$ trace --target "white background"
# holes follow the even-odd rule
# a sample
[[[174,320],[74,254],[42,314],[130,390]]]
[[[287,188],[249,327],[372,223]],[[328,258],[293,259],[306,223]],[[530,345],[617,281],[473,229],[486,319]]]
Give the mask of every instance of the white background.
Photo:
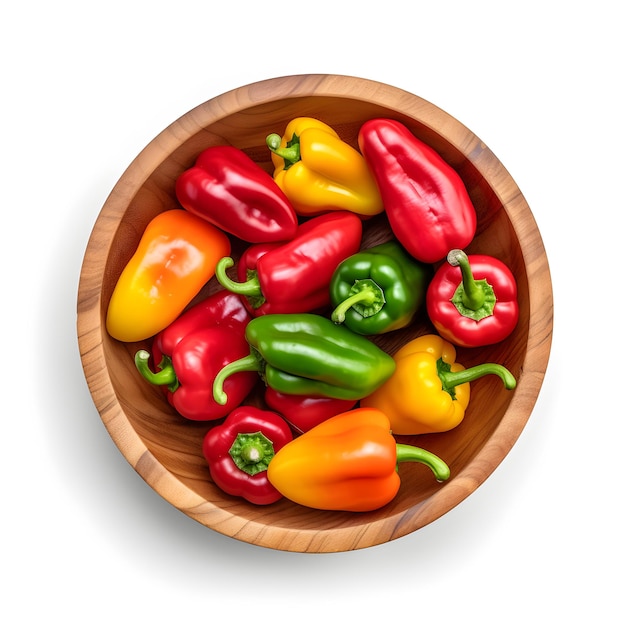
[[[624,624],[624,426],[623,237],[626,98],[624,94],[625,34],[618,3],[607,0],[593,2],[414,1],[220,2],[111,0],[100,4],[62,0],[6,3],[0,11],[2,207],[1,287],[2,477],[1,615],[3,623],[126,624],[206,623],[295,624],[343,618],[353,623]],[[84,381],[76,340],[76,295],[82,258],[90,231],[108,194],[129,163],[165,126],[197,105],[230,89],[266,78],[305,73],[347,74],[384,82],[426,98],[465,124],[491,148],[515,179],[535,214],[551,264],[555,303],[553,348],[544,386],[527,428],[498,469],[472,496],[430,526],[389,544],[350,553],[311,555],[267,550],[222,536],[183,515],[153,492],[122,457],[104,428]]]

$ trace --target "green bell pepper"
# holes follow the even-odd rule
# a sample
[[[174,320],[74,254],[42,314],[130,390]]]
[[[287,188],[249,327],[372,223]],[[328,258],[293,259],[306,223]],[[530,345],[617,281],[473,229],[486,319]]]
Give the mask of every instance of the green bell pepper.
[[[331,315],[332,321],[338,324],[344,323],[353,332],[363,335],[377,335],[406,327],[424,304],[426,291],[432,275],[432,267],[420,262],[409,255],[396,240],[392,240],[359,252],[342,261],[335,270],[329,286],[332,306],[335,307]]]
[[[395,362],[392,357],[367,338],[354,333],[344,326],[337,325],[327,318],[315,313],[287,313],[283,314],[267,314],[251,320],[246,327],[245,336],[251,350],[250,355],[229,363],[223,367],[214,379],[213,392],[216,402],[223,404],[228,400],[223,388],[226,379],[237,372],[248,371],[258,371],[266,385],[278,392],[297,395],[318,396],[355,401],[367,396],[389,379],[395,370]]]

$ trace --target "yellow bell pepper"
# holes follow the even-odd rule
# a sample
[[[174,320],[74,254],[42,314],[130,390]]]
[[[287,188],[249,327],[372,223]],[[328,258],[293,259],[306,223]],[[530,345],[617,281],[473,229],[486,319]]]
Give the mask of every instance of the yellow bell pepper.
[[[342,140],[334,129],[321,121],[308,117],[299,117],[290,121],[283,136],[271,133],[266,140],[275,169],[273,175],[275,181],[290,201],[297,215],[310,216],[337,210],[348,210],[362,217],[368,217],[381,213],[384,207],[377,184],[364,158],[358,150]]]
[[[230,240],[226,234],[205,220],[185,210],[172,209],[160,213],[150,221],[143,233],[137,248],[118,278],[108,305],[106,324],[107,331],[115,339],[126,342],[140,341],[151,337],[171,324],[212,277],[218,260],[229,253],[231,249]]]
[[[393,434],[399,435],[415,435],[448,431],[460,424],[463,419],[470,400],[470,382],[486,374],[494,374],[500,377],[506,389],[515,389],[516,381],[511,372],[501,365],[492,363],[481,364],[467,369],[456,361],[456,348],[436,334],[430,334],[419,337],[407,343],[393,355],[396,366],[394,373],[386,382],[370,395],[361,400],[360,406],[379,409],[388,416]]]

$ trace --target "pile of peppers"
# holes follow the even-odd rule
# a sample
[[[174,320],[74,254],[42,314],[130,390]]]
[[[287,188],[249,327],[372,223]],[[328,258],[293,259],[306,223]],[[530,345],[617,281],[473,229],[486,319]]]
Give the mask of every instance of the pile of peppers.
[[[228,496],[266,507],[285,497],[300,506],[335,511],[367,512],[389,504],[401,488],[398,464],[412,460],[428,469],[427,476],[443,484],[452,474],[447,462],[426,449],[398,442],[397,437],[449,432],[463,421],[470,401],[470,383],[494,374],[508,391],[516,388],[516,377],[501,363],[483,363],[467,368],[456,360],[456,348],[478,348],[506,340],[516,329],[519,316],[516,280],[511,270],[495,256],[465,253],[476,233],[477,215],[462,178],[444,158],[397,119],[380,118],[364,121],[353,145],[320,119],[296,117],[279,134],[268,128],[266,146],[274,171],[266,171],[243,150],[229,145],[208,145],[179,174],[174,185],[177,206],[153,216],[121,272],[107,305],[106,328],[113,340],[135,344],[135,369],[142,382],[160,390],[172,409],[172,417],[206,424],[200,451],[206,461],[207,477]],[[375,339],[409,327],[425,317],[434,329],[386,352]],[[388,221],[390,238],[373,246],[363,242],[364,223],[380,215]]]

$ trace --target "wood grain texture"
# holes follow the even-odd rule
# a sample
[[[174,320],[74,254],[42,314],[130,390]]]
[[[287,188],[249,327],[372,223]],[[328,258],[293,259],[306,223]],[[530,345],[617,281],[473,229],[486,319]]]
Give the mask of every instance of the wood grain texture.
[[[77,332],[83,368],[95,404],[107,430],[125,458],[154,490],[184,513],[213,530],[242,541],[280,550],[304,552],[333,552],[360,549],[386,542],[417,530],[448,512],[479,487],[509,452],[529,419],[541,388],[550,353],[553,319],[553,295],[547,256],[533,215],[516,183],[492,152],[465,126],[434,105],[401,89],[365,79],[332,75],[303,75],[271,79],[239,88],[212,99],[191,110],[160,133],[127,168],[103,205],[87,246],[81,271],[77,307]],[[456,429],[442,434],[399,438],[404,442],[422,446],[443,457],[451,468],[451,480],[437,485],[427,468],[406,463],[400,466],[402,486],[396,498],[384,508],[363,515],[310,510],[285,500],[263,508],[224,494],[212,482],[201,452],[201,440],[212,424],[190,422],[178,416],[165,401],[161,392],[141,379],[133,364],[134,352],[146,343],[123,344],[108,337],[104,322],[107,305],[118,276],[135,249],[145,226],[157,213],[177,206],[173,185],[179,174],[193,163],[199,151],[213,144],[231,144],[241,148],[271,173],[271,163],[264,139],[271,132],[282,133],[289,119],[303,115],[317,117],[334,127],[345,140],[355,145],[360,124],[376,116],[392,117],[403,122],[420,138],[438,150],[463,178],[478,213],[478,231],[467,253],[481,252],[499,257],[514,271],[519,287],[520,321],[512,336],[497,346],[471,350],[458,349],[458,360],[468,367],[487,360],[504,364],[519,380],[515,392],[506,391],[494,376],[472,382],[472,397],[465,419]],[[403,342],[433,329],[423,315],[410,328],[375,340],[392,354]],[[363,248],[391,237],[384,215],[365,223]],[[249,403],[262,404],[260,387],[248,399]],[[198,297],[202,298],[218,288],[212,280]],[[243,242],[233,241],[234,257],[242,252]]]

